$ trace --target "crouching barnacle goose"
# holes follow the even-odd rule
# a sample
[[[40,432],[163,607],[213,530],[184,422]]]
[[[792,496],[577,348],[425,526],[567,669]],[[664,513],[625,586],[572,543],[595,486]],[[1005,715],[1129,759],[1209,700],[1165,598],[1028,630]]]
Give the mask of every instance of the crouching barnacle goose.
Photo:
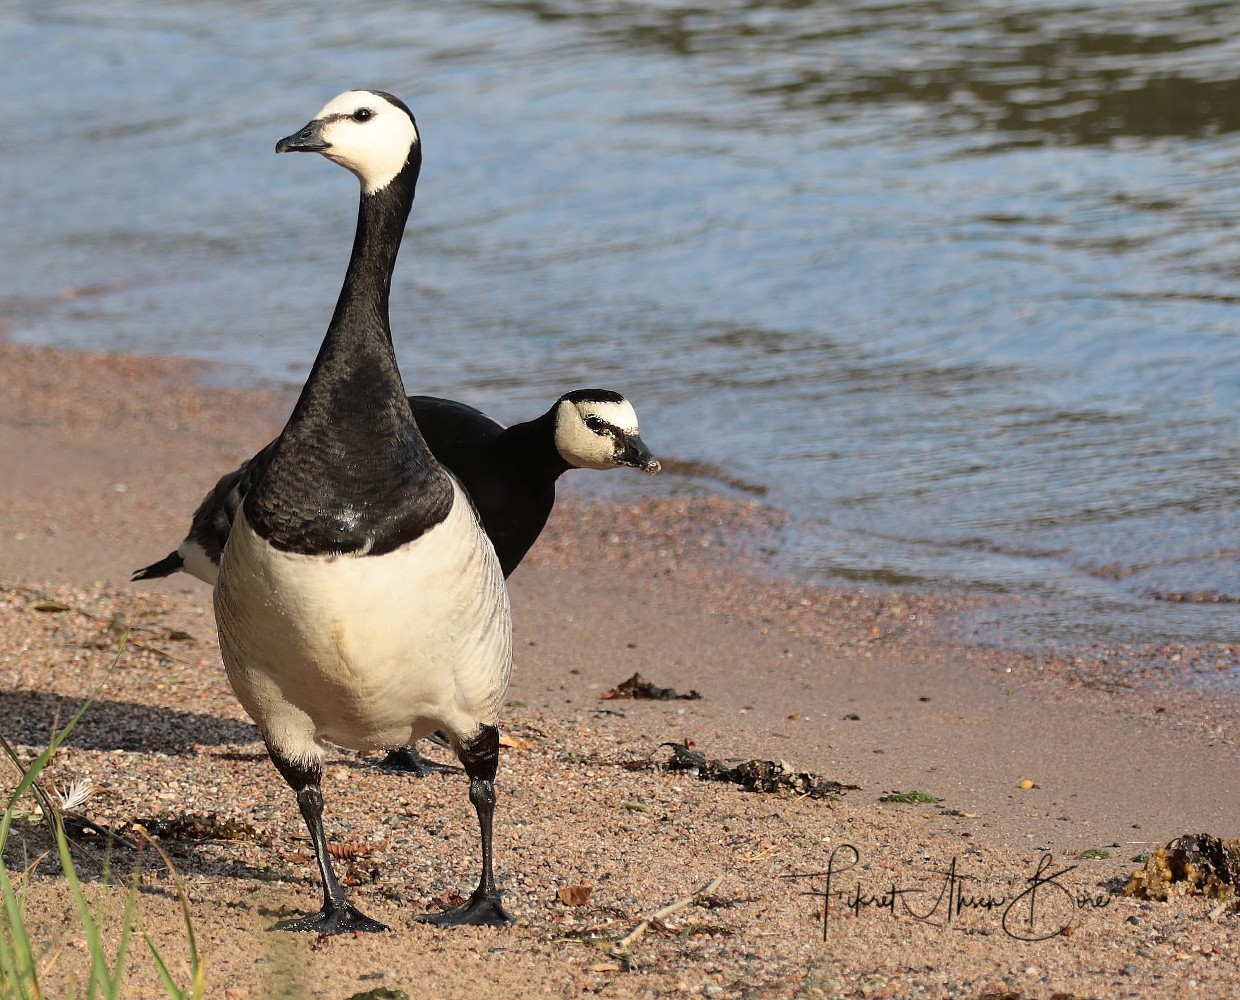
[[[321,911],[279,926],[322,933],[386,929],[351,905],[335,875],[323,823],[322,764],[326,742],[357,750],[404,747],[437,730],[446,733],[467,775],[482,838],[479,885],[463,905],[426,919],[442,924],[510,922],[492,875],[492,826],[499,739],[497,717],[511,669],[511,626],[507,594],[498,560],[464,491],[428,450],[408,403],[391,342],[388,302],[392,274],[421,164],[421,141],[413,116],[401,101],[380,91],[350,91],[334,99],[300,131],[277,142],[276,151],[318,152],[355,173],[362,187],[353,249],[334,314],[303,390],[264,467],[245,492],[221,556],[213,597],[222,657],[233,690],[258,726],[274,765],[295,792],[320,868],[324,898]]]
[[[607,469],[630,467],[657,474],[661,467],[639,435],[638,417],[632,405],[622,394],[606,389],[581,389],[564,394],[540,417],[506,427],[481,411],[464,403],[430,396],[409,396],[410,409],[433,456],[456,477],[470,496],[499,559],[504,576],[510,576],[540,535],[554,505],[557,479],[571,469]],[[182,571],[214,586],[221,554],[239,507],[252,482],[264,473],[276,443],[272,442],[254,456],[219,479],[194,512],[189,531],[177,549],[160,560],[133,572],[132,581],[166,577]]]
[[[606,389],[581,389],[564,394],[540,417],[506,427],[467,404],[425,396],[410,397],[411,406],[432,450],[462,483],[474,502],[485,529],[497,552],[505,578],[511,575],[540,535],[554,505],[557,479],[572,468],[602,470],[628,466],[656,474],[661,467],[639,435],[638,417],[632,405],[622,394]]]
[[[641,439],[637,415],[631,403],[619,393],[605,389],[581,389],[564,394],[540,417],[506,427],[468,404],[429,396],[409,396],[409,405],[432,454],[455,475],[472,500],[499,559],[505,578],[515,570],[541,533],[554,506],[556,482],[566,470],[632,467],[656,474],[661,465]],[[238,468],[222,476],[195,511],[188,533],[178,548],[163,559],[133,573],[133,581],[163,577],[182,571],[214,585],[220,557],[237,511],[252,482],[265,471],[274,447],[274,441]],[[382,766],[419,775],[443,768],[420,757],[411,747],[392,751],[382,760]]]

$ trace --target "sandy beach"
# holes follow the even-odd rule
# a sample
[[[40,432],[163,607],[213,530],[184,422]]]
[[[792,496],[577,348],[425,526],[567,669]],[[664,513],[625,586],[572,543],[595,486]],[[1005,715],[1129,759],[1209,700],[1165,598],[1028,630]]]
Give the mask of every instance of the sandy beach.
[[[568,476],[547,532],[511,580],[516,651],[496,809],[497,879],[517,923],[512,928],[439,930],[412,921],[472,887],[479,846],[462,775],[398,776],[343,751],[330,760],[324,783],[327,829],[354,900],[393,929],[381,935],[325,939],[270,930],[281,917],[318,907],[318,876],[297,807],[228,687],[218,656],[209,589],[189,577],[130,585],[129,573],[174,549],[205,490],[280,429],[292,400],[286,394],[213,388],[203,368],[179,360],[75,354],[0,343],[0,733],[32,756],[98,686],[102,690],[49,768],[57,788],[87,778],[97,789],[77,811],[86,830],[74,846],[90,896],[118,921],[141,840],[134,824],[159,834],[177,877],[149,850],[143,851],[139,915],[184,982],[189,974],[177,884],[184,887],[212,998],[605,996],[884,997],[1223,997],[1240,995],[1240,915],[1215,899],[1177,893],[1164,903],[1119,895],[1140,856],[1187,832],[1240,837],[1236,699],[1184,681],[1214,674],[1236,651],[1189,647],[1034,654],[969,645],[956,624],[978,598],[817,588],[771,577],[763,554],[779,543],[780,516],[760,505],[701,494],[621,503],[595,501]],[[46,949],[51,984],[81,975],[85,948],[58,865],[46,860],[29,878],[28,920]],[[673,757],[672,742],[725,762],[769,761],[846,786],[832,797],[757,791],[657,766]],[[633,673],[700,699],[645,701],[605,697]],[[165,996],[143,944],[134,943],[127,996]],[[6,862],[15,869],[46,840],[34,819],[18,825]],[[657,453],[661,429],[642,426]],[[916,791],[921,802],[882,801]]]

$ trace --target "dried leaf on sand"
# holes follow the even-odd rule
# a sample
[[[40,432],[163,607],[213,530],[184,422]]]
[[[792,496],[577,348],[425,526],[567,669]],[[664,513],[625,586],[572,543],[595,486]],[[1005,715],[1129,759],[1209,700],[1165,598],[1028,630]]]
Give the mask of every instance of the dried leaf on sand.
[[[564,905],[573,907],[582,906],[588,903],[593,891],[593,886],[580,884],[562,887],[558,891],[557,896]]]
[[[769,793],[785,793],[805,796],[815,799],[832,799],[848,790],[854,790],[860,787],[829,780],[809,772],[796,772],[786,761],[754,760],[729,763],[707,757],[706,753],[695,750],[690,744],[668,742],[660,745],[671,750],[671,758],[660,765],[648,760],[628,764],[629,770],[641,770],[651,767],[660,767],[665,770],[691,773],[701,780],[736,784],[750,791]]]
[[[600,696],[605,699],[678,700],[700,700],[702,696],[697,690],[691,690],[683,694],[672,688],[657,687],[638,673],[634,675]]]

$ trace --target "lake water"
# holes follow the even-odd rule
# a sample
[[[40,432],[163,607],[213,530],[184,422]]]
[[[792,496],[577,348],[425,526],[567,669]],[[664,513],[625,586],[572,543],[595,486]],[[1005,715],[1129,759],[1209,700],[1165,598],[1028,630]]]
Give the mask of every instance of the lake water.
[[[763,490],[795,523],[781,569],[814,579],[876,586],[957,587],[1030,596],[1002,625],[1022,640],[1240,640],[1240,604],[1165,599],[1240,596],[1240,79],[1240,6],[1224,3],[991,0],[675,4],[666,0],[394,3],[51,1],[0,6],[0,71],[6,98],[0,150],[0,312],[12,340],[68,347],[188,355],[223,363],[232,382],[297,385],[306,376],[338,291],[354,225],[356,181],[317,157],[274,157],[273,146],[343,88],[387,88],[411,104],[424,136],[425,164],[392,299],[397,348],[410,390],[461,397],[508,421],[533,415],[570,387],[605,384],[633,398],[658,454],[705,468],[707,476],[593,477],[604,491]]]

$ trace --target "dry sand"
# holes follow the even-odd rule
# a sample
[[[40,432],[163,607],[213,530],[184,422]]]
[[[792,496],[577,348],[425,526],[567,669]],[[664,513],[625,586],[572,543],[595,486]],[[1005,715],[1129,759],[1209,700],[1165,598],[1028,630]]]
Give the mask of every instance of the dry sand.
[[[533,996],[1240,997],[1240,916],[1201,896],[1146,903],[1115,894],[1141,854],[1184,832],[1240,835],[1234,700],[1195,694],[1178,684],[1186,670],[1211,671],[1235,651],[1203,648],[1144,650],[1145,681],[1126,687],[1107,663],[1137,652],[1049,656],[978,648],[954,639],[953,624],[972,598],[817,589],[768,578],[762,555],[779,533],[779,518],[762,507],[705,496],[609,505],[568,488],[544,537],[511,581],[517,653],[498,785],[497,878],[518,923],[511,929],[433,930],[411,919],[472,887],[479,850],[462,776],[400,777],[344,752],[330,759],[324,786],[328,831],[355,902],[393,928],[389,934],[327,939],[269,930],[280,917],[318,907],[318,877],[293,797],[276,774],[222,676],[207,588],[187,577],[132,586],[128,573],[174,548],[195,505],[217,476],[265,442],[287,414],[288,396],[202,388],[202,369],[174,360],[72,354],[0,344],[0,733],[33,753],[101,682],[104,690],[55,758],[49,774],[60,788],[81,777],[98,785],[78,814],[122,836],[107,858],[99,832],[74,845],[90,897],[118,921],[126,892],[98,877],[106,859],[122,877],[137,860],[136,822],[158,832],[186,894],[212,998],[517,997]],[[649,767],[685,740],[712,758],[773,760],[852,786],[833,800],[755,792]],[[28,914],[57,983],[82,971],[85,945],[58,868],[48,860],[29,880]],[[174,879],[147,849],[139,904],[143,923],[187,980],[185,935]],[[634,673],[703,698],[662,702],[605,700],[603,693]],[[135,946],[127,996],[164,996],[141,945]],[[20,824],[9,867],[45,844],[34,820]],[[694,899],[651,925],[620,954],[612,946],[669,902]],[[825,871],[835,851],[826,944],[820,896],[827,879],[784,877]],[[939,803],[882,803],[891,791],[929,792]],[[1045,863],[1037,910],[1029,930],[1029,881]],[[125,630],[132,639],[109,674]],[[949,907],[963,897],[996,905]]]

